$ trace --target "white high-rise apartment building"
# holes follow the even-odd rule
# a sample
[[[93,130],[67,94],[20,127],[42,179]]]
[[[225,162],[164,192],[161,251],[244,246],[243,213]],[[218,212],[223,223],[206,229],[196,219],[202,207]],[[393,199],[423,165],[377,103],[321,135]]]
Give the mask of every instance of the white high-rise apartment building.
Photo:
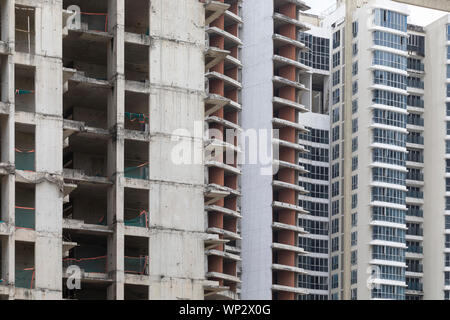
[[[327,216],[329,224],[329,284],[329,299],[449,299],[450,279],[450,175],[450,123],[450,55],[449,16],[445,16],[427,26],[417,26],[408,22],[409,8],[405,5],[385,0],[358,1],[350,24],[346,19],[346,6],[339,2],[336,10],[319,19],[322,32],[330,34],[330,52],[329,79],[325,86],[328,90],[329,106],[324,114],[329,114],[329,211]],[[300,123],[309,129],[319,124],[313,112],[302,115]],[[305,298],[317,299],[314,290],[310,289]],[[304,186],[311,172],[300,178],[300,184]],[[307,246],[305,259],[315,254]],[[345,48],[346,37],[351,37],[351,47]],[[310,148],[318,147],[317,141]],[[308,193],[299,199],[308,198]]]

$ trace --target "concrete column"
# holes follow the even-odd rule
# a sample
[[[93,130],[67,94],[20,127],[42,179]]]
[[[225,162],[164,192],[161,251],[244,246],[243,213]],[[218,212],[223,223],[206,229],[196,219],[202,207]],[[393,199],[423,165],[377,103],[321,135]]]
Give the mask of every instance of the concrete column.
[[[123,211],[124,195],[124,191],[122,180],[124,169],[124,139],[122,133],[124,126],[125,96],[124,45],[124,13],[125,9],[124,0],[108,0],[108,32],[114,36],[113,40],[109,42],[108,51],[108,79],[112,85],[112,90],[108,98],[108,128],[114,133],[108,143],[108,176],[114,183],[108,191],[108,225],[113,227],[114,233],[108,240],[108,270],[110,277],[115,281],[108,289],[108,300],[124,300],[124,215]]]
[[[62,119],[62,82],[62,1],[39,1],[36,6],[35,17],[36,24],[35,51],[36,66],[35,79],[35,95],[36,129],[35,133],[36,147],[36,173],[39,178],[46,177],[51,179],[40,180],[35,189],[36,234],[35,251],[36,289],[41,290],[42,298],[49,299],[62,299],[62,209],[63,205],[62,154],[63,144]]]
[[[204,262],[204,244],[202,238],[204,230],[204,178],[202,137],[196,137],[194,133],[195,123],[203,129],[204,113],[204,54],[205,44],[204,17],[205,13],[202,4],[197,0],[174,1],[156,0],[150,3],[150,34],[152,41],[149,54],[150,70],[150,132],[151,136],[150,151],[150,219],[152,230],[149,242],[150,299],[203,299]],[[199,163],[175,163],[172,154],[182,141],[186,147],[186,152],[190,152],[191,159],[200,159]],[[182,15],[174,14],[181,11]]]
[[[1,78],[2,92],[1,101],[10,104],[8,119],[4,128],[1,128],[3,141],[2,146],[2,157],[1,162],[8,162],[13,164],[15,158],[14,151],[15,131],[14,112],[15,114],[14,101],[14,65],[13,58],[10,54],[5,60],[5,64]],[[11,174],[2,180],[1,194],[3,199],[1,209],[3,218],[8,221],[9,225],[12,230],[15,222],[15,213],[14,209],[15,199],[15,176]],[[1,17],[2,29],[1,40],[7,42],[12,53],[14,51],[15,27],[14,0],[6,0],[1,2]],[[5,279],[10,285],[10,299],[14,298],[15,266],[15,236],[13,232],[2,246],[2,259],[5,259],[2,267],[6,273]]]

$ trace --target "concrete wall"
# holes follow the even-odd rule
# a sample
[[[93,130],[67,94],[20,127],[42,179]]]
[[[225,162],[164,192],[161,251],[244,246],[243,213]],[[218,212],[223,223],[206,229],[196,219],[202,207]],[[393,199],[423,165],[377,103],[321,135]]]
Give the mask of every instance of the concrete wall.
[[[445,189],[446,164],[445,160],[449,158],[445,150],[446,128],[446,121],[450,120],[446,115],[446,69],[445,65],[447,61],[447,29],[446,25],[450,22],[449,15],[444,17],[426,27],[426,49],[425,68],[426,72],[425,81],[425,110],[424,114],[425,128],[424,176],[425,181],[424,196],[424,239],[423,243],[424,251],[424,300],[444,299],[444,265],[445,237],[444,233],[445,219],[445,198],[446,194]]]
[[[272,299],[272,272],[271,268],[272,260],[272,198],[272,175],[261,175],[261,164],[244,164],[242,180],[242,236],[244,240],[242,244],[242,299]],[[243,31],[243,39],[244,45],[242,53],[243,71],[243,82],[242,99],[244,107],[242,114],[242,125],[244,133],[248,130],[267,130],[269,138],[272,127],[273,104],[272,106],[273,88],[272,80],[273,72],[273,65],[272,61],[273,53],[273,1],[247,0],[243,2],[243,17],[245,24]],[[262,141],[262,145],[268,145],[271,151],[271,141]]]
[[[150,299],[203,299],[204,261],[204,246],[201,235],[204,230],[203,191],[204,178],[201,134],[194,136],[194,125],[196,121],[202,125],[204,116],[204,50],[205,46],[204,33],[204,10],[199,0],[177,1],[156,0],[150,3],[150,35],[154,37],[150,51],[150,81],[151,85],[150,102],[150,131],[152,138],[150,146],[150,211],[152,216],[151,225],[157,229],[151,234],[149,242],[150,260]],[[192,151],[192,157],[201,160],[196,164],[178,164],[173,161],[172,151],[182,140],[196,148]],[[183,16],[172,14],[175,12],[183,12]],[[178,128],[183,130],[175,132]]]

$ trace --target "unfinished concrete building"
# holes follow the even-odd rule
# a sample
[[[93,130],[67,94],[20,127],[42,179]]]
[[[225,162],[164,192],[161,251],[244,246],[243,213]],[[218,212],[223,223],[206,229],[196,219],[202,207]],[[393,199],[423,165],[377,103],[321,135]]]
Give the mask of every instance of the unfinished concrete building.
[[[299,165],[299,152],[306,152],[305,147],[298,144],[299,133],[307,132],[304,126],[299,124],[299,114],[308,111],[303,100],[307,100],[309,96],[303,93],[311,91],[306,86],[310,78],[310,68],[299,62],[300,52],[306,48],[305,44],[299,41],[299,32],[308,30],[307,26],[299,20],[299,12],[309,9],[302,0],[246,0],[243,4],[243,16],[245,21],[243,55],[243,130],[255,129],[263,129],[269,132],[274,129],[279,130],[279,136],[274,130],[274,135],[268,139],[271,152],[271,163],[275,167],[274,174],[263,174],[264,163],[244,165],[242,184],[242,204],[243,218],[242,229],[243,243],[242,254],[244,267],[242,277],[244,284],[242,294],[242,299],[296,299],[308,293],[305,289],[299,286],[299,278],[306,271],[298,267],[299,256],[307,253],[300,242],[298,236],[306,231],[298,225],[299,215],[308,213],[298,202],[298,196],[307,192],[299,183],[299,174],[306,172],[303,166]],[[279,149],[279,155],[272,151]]]
[[[208,131],[208,136],[205,145],[205,209],[207,216],[207,232],[220,238],[219,242],[207,247],[207,279],[215,281],[219,284],[212,287],[205,287],[205,299],[238,299],[240,295],[240,241],[240,178],[241,170],[238,161],[240,150],[239,142],[241,105],[241,48],[240,29],[242,24],[240,0],[206,1],[206,31],[207,37],[206,62],[206,71],[207,97],[205,101],[205,126]],[[232,135],[232,139],[227,138],[230,131]]]
[[[0,299],[193,299],[238,297],[239,277],[239,167],[209,160],[205,176],[203,137],[195,134],[195,123],[205,123],[218,129],[239,127],[240,94],[239,29],[239,1],[95,0],[1,0],[0,78],[0,142],[1,207],[0,236],[1,247]],[[194,145],[192,158],[201,160],[182,163],[174,162],[172,151],[181,142]],[[72,265],[81,269],[81,290],[69,288],[66,284]],[[208,95],[205,101],[205,60]],[[225,147],[238,151],[237,143]],[[209,143],[222,143],[214,138]],[[205,194],[205,181],[209,184]]]

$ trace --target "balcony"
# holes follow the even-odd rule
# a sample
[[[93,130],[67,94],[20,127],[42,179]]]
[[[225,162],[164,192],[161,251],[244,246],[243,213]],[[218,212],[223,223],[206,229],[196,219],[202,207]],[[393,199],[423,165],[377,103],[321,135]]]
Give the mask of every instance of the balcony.
[[[422,191],[412,190],[408,190],[407,193],[406,197],[412,198],[423,199],[423,193]]]
[[[412,78],[408,78],[407,81],[407,87],[411,88],[422,89],[423,91],[424,87],[424,81],[418,80]]]
[[[423,145],[424,143],[424,138],[423,136],[413,135],[409,134],[407,137],[407,143],[415,144],[419,145]]]
[[[406,177],[406,181],[407,180],[424,181],[424,177],[423,173],[414,173],[408,172]]]
[[[410,282],[406,284],[408,285],[407,286],[406,290],[419,291],[423,291],[423,284],[418,282]]]
[[[423,210],[421,209],[416,209],[408,208],[408,210],[406,214],[407,216],[411,216],[423,218]]]
[[[415,264],[411,265],[408,265],[407,270],[407,272],[419,273],[423,273],[423,265],[421,264]]]
[[[27,268],[23,269],[16,269],[15,272],[15,286],[18,288],[30,289],[34,289],[35,285],[35,269],[33,268]]]
[[[129,274],[144,275],[148,275],[148,269],[149,265],[148,260],[148,256],[132,257],[125,256],[124,259],[125,259],[124,264],[125,271],[124,272]]]
[[[35,229],[35,209],[33,208],[24,207],[16,206],[15,209],[15,224],[16,228],[19,228],[33,230]]]
[[[424,159],[423,155],[408,153],[407,157],[407,161],[409,162],[424,163]]]
[[[414,246],[409,246],[407,247],[407,251],[408,253],[423,254],[423,248],[422,246],[412,245]]]
[[[415,118],[408,116],[407,120],[407,124],[412,125],[419,126],[423,127],[424,125],[424,120],[423,118],[419,118],[413,117]]]

